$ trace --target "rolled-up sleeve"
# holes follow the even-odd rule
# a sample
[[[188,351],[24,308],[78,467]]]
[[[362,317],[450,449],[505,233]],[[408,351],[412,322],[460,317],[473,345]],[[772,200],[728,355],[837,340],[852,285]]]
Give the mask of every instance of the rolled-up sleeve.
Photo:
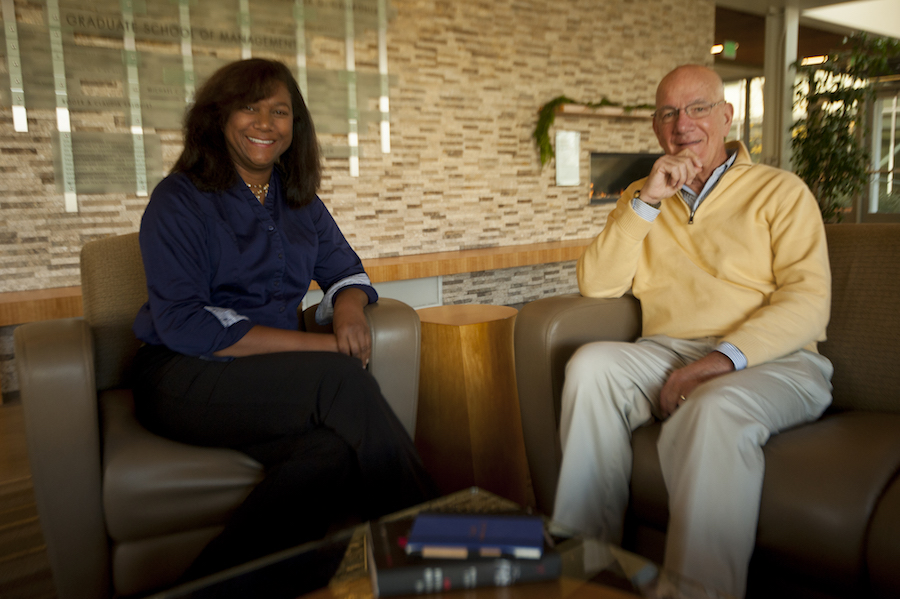
[[[191,197],[191,188],[186,179],[167,178],[154,191],[141,222],[140,243],[147,281],[148,300],[135,320],[134,333],[147,343],[163,344],[175,351],[189,355],[211,357],[213,353],[234,344],[247,333],[254,324],[250,318],[229,307],[215,305],[211,298],[209,281],[213,267],[210,261],[208,220],[199,212]]]
[[[330,322],[333,312],[333,300],[339,292],[352,287],[361,288],[367,295],[370,303],[378,301],[378,295],[371,283],[358,256],[342,234],[333,218],[321,202],[317,201],[317,208],[314,215],[314,222],[318,238],[318,249],[314,277],[324,291],[325,295],[316,313],[316,319],[321,325]]]

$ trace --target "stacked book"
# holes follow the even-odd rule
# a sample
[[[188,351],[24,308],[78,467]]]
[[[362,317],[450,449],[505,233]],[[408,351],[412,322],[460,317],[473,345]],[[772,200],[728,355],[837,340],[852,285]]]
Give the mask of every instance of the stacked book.
[[[561,559],[545,529],[541,517],[524,515],[460,514],[433,513],[398,520],[372,522],[367,537],[367,563],[375,597],[429,593],[486,586],[506,586],[517,583],[557,579],[561,573]]]

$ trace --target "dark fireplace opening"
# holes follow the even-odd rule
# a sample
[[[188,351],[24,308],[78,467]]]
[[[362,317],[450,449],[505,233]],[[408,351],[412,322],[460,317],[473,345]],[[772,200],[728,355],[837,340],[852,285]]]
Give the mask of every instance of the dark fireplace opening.
[[[631,183],[648,175],[654,163],[662,154],[633,153],[591,153],[591,175],[590,204],[615,203],[621,194]]]

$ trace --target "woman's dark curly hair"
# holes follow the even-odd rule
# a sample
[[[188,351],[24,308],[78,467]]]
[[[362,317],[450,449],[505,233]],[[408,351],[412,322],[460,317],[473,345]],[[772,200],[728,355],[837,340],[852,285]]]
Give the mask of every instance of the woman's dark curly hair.
[[[184,172],[201,191],[223,191],[235,184],[238,174],[228,151],[224,131],[225,124],[233,112],[244,106],[272,96],[279,83],[284,84],[292,99],[293,133],[291,145],[280,157],[276,165],[282,173],[287,201],[293,207],[302,207],[314,199],[321,180],[321,166],[318,144],[312,119],[295,80],[288,68],[280,62],[255,58],[231,63],[217,70],[198,90],[193,104],[186,114],[184,125],[184,149],[171,172]]]

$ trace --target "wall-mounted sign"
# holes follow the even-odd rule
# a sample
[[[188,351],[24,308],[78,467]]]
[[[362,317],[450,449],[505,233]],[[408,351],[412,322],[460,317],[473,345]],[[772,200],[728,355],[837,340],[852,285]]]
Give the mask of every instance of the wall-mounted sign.
[[[556,159],[556,185],[561,186],[578,186],[580,182],[580,132],[559,130],[556,133],[556,146],[555,151]]]

